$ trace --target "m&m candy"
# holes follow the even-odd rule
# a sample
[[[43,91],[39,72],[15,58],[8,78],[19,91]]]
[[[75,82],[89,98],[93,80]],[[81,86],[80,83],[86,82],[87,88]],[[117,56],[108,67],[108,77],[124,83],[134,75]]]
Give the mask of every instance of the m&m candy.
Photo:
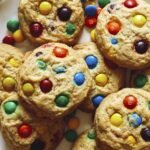
[[[95,41],[95,29],[93,29],[90,34],[91,36],[92,41]]]
[[[63,21],[68,21],[70,19],[72,12],[72,10],[68,7],[62,6],[64,7],[62,7],[57,10],[57,14],[60,20]]]
[[[42,60],[37,60],[37,64],[40,69],[45,70],[46,70],[47,66],[47,64]]]
[[[96,15],[97,11],[97,9],[95,5],[87,5],[85,8],[85,15],[89,17],[92,17]]]
[[[142,27],[147,21],[146,17],[143,15],[138,14],[140,15],[135,15],[133,18],[133,22],[135,26],[140,27]]]
[[[135,96],[131,95],[127,96],[126,96],[123,101],[124,106],[129,109],[132,109],[136,107],[137,103],[137,98]]]
[[[68,128],[73,130],[78,128],[80,126],[80,122],[78,118],[76,117],[71,118],[69,119],[67,124]]]
[[[59,58],[63,58],[67,56],[68,52],[68,50],[64,48],[59,47],[55,47],[53,50],[54,55]]]
[[[30,150],[44,150],[45,148],[45,143],[39,139],[36,139],[31,145],[31,146]]]
[[[16,42],[23,42],[24,40],[24,36],[21,30],[19,29],[20,30],[16,30],[13,34],[13,36]]]
[[[121,125],[123,121],[122,117],[119,113],[115,113],[111,116],[110,120],[111,124],[118,127],[119,126]]]
[[[137,6],[138,4],[136,0],[125,0],[124,5],[125,7],[129,8],[133,8]]]
[[[142,74],[138,74],[134,79],[134,86],[138,88],[141,88],[145,86],[148,81],[147,77],[145,76],[147,75]]]
[[[88,133],[87,137],[90,139],[94,140],[96,138],[96,134],[95,129],[91,129]]]
[[[76,28],[75,24],[71,23],[68,23],[66,26],[66,33],[69,35],[71,35],[75,32]]]
[[[93,69],[97,66],[98,62],[98,60],[96,56],[90,55],[86,57],[85,60],[86,63],[89,69]]]
[[[74,130],[67,130],[65,134],[65,136],[66,140],[70,142],[74,142],[77,138],[78,136],[76,131]]]
[[[30,32],[33,37],[37,37],[41,36],[42,33],[44,28],[43,28],[42,24],[37,22],[34,22],[30,24]]]
[[[110,3],[110,0],[98,0],[98,2],[99,6],[103,8],[108,4]]]
[[[128,114],[127,120],[129,121],[129,125],[136,128],[137,127],[141,125],[142,124],[142,120],[141,116],[137,115],[139,114],[133,113],[129,115]]]
[[[131,134],[129,137],[128,135],[127,142],[127,143],[132,144],[136,144],[136,140]]]
[[[7,101],[9,102],[5,102],[3,106],[4,110],[6,113],[7,114],[11,114],[15,112],[18,104],[16,103],[18,102],[12,101]]]
[[[19,29],[19,21],[17,20],[9,20],[7,23],[7,29],[12,32],[14,32]]]
[[[79,86],[80,86],[84,83],[85,79],[85,77],[83,73],[81,72],[77,73],[74,75],[74,82]]]
[[[97,85],[101,86],[105,86],[108,82],[108,78],[106,74],[98,74],[95,78]]]
[[[85,24],[87,27],[92,28],[96,26],[97,21],[96,17],[86,17],[85,20]]]
[[[149,43],[145,40],[141,39],[143,40],[139,40],[134,43],[135,49],[137,53],[142,54],[146,53],[149,47]]]
[[[92,102],[95,107],[98,107],[103,100],[104,98],[105,97],[101,95],[97,95],[92,98]]]
[[[113,22],[109,22],[107,25],[107,28],[110,34],[115,35],[121,30],[121,28],[120,23],[119,23],[115,21],[111,21]]]
[[[21,64],[20,61],[16,60],[18,59],[12,58],[11,58],[8,63],[12,66],[16,68],[18,68],[20,65]]]
[[[8,77],[4,78],[4,79],[2,83],[3,87],[6,91],[10,91],[14,90],[16,83],[15,79],[14,79],[11,77]]]
[[[33,94],[34,90],[34,88],[32,84],[30,83],[24,83],[22,89],[25,95],[29,96]]]
[[[58,94],[60,95],[56,96],[55,102],[58,107],[66,107],[69,102],[69,96],[66,94]]]
[[[14,44],[16,43],[14,37],[10,35],[8,35],[4,37],[2,42],[6,44],[12,45],[16,45]]]
[[[47,93],[51,91],[53,86],[52,80],[51,82],[49,79],[45,79],[41,81],[40,84],[40,88],[43,93]]]
[[[150,142],[150,128],[148,127],[144,128],[142,128],[141,133],[140,131],[141,137],[142,137],[144,141],[149,142]]]
[[[39,8],[41,14],[44,15],[48,15],[50,12],[52,8],[52,7],[51,3],[47,2],[48,1],[44,1],[40,3]]]
[[[32,133],[32,127],[30,125],[26,124],[22,124],[22,125],[18,127],[18,133],[21,138],[28,138]]]

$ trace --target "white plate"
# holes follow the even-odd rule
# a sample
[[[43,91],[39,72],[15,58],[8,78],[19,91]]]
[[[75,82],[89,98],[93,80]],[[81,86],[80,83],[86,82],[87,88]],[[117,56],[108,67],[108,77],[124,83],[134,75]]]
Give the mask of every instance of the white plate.
[[[8,34],[10,34],[7,29],[6,26],[8,20],[13,19],[17,19],[17,12],[19,1],[20,0],[5,0],[0,6],[0,42],[1,42],[4,36]],[[80,120],[80,124],[81,122],[80,128],[76,131],[79,133],[80,133],[84,130],[90,127],[91,125],[91,115],[86,113],[84,113],[78,110],[76,115]],[[71,143],[67,142],[64,138],[63,140],[58,147],[57,150],[70,150],[71,146]],[[27,50],[31,50],[35,47],[30,43],[26,42],[23,43],[15,45],[25,51]],[[79,42],[87,42],[91,41],[89,33],[90,32],[86,29],[85,28]],[[0,133],[0,150],[10,150],[12,149],[7,148],[7,142],[6,144],[4,140],[1,135]],[[144,0],[146,1],[150,3],[150,0]],[[112,0],[114,1],[116,0]]]

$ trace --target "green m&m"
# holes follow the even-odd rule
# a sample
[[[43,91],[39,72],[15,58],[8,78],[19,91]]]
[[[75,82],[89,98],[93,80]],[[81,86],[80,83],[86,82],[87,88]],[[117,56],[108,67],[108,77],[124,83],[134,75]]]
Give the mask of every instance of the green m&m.
[[[70,142],[74,142],[77,138],[78,136],[76,131],[74,130],[67,130],[65,134],[65,136],[66,140]]]
[[[144,87],[148,80],[146,76],[143,74],[139,74],[135,77],[134,82],[134,86],[138,88],[140,88]]]
[[[61,94],[57,96],[55,100],[56,105],[59,107],[66,107],[69,102],[69,96],[66,94]]]
[[[14,32],[19,29],[19,21],[17,20],[9,20],[7,23],[7,27],[9,31]]]
[[[47,64],[42,60],[37,60],[37,64],[40,69],[45,70],[46,70],[47,66]]]
[[[9,102],[5,102],[3,106],[4,110],[6,114],[11,114],[15,112],[18,104],[16,103],[18,102],[12,101],[7,101]]]
[[[95,139],[96,137],[96,133],[94,129],[91,129],[88,133],[87,137],[90,139]]]
[[[98,3],[101,8],[103,8],[108,4],[110,3],[110,0],[98,0]]]
[[[76,28],[74,24],[70,23],[69,22],[66,26],[66,33],[70,35],[71,35],[75,32]]]

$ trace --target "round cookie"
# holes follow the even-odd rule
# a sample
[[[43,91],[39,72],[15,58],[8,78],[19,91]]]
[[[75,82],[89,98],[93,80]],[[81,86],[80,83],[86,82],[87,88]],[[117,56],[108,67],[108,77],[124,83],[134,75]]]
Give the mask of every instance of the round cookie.
[[[22,64],[23,60],[23,53],[16,48],[12,46],[4,44],[0,44],[0,73],[1,71],[0,76],[0,91],[6,91],[8,92],[15,91],[17,90],[16,85],[17,81],[16,80],[16,75],[21,64]]]
[[[88,70],[86,65],[82,59],[77,55],[73,49],[69,47],[64,44],[56,43],[50,43],[41,46],[33,51],[25,61],[19,71],[18,76],[18,87],[20,95],[23,99],[35,112],[41,116],[45,116],[51,118],[56,118],[62,117],[72,111],[83,101],[91,87],[93,81],[89,71]]]
[[[0,113],[1,123],[1,130],[4,137],[8,145],[14,150],[48,150],[52,149],[54,150],[59,143],[63,137],[65,127],[63,121],[60,120],[51,122],[47,120],[42,119],[38,119],[34,117],[30,114],[21,106],[20,101],[18,95],[14,92],[10,93],[2,92],[0,94],[0,98],[2,102],[1,105]]]
[[[80,0],[63,0],[59,1],[53,0],[44,1],[40,0],[21,0],[20,2],[18,15],[19,15],[20,22],[21,28],[26,37],[32,42],[41,44],[49,42],[62,42],[68,44],[72,44],[76,43],[82,31],[82,29],[84,22],[84,12]]]
[[[80,135],[79,136],[78,138],[73,145],[72,150],[98,150],[96,142],[96,135],[95,130],[96,129],[92,128],[90,129],[89,129],[85,131]]]
[[[98,49],[95,43],[91,42],[86,43],[78,44],[74,47],[74,48],[84,60],[87,65],[93,79],[93,84],[92,88],[89,92],[88,95],[83,103],[80,107],[83,111],[90,112],[95,110],[102,101],[106,95],[117,91],[121,88],[122,88],[124,84],[124,80],[125,72],[120,68],[115,65],[109,61],[104,59]]]
[[[113,2],[107,5],[101,12],[98,18],[95,35],[96,37],[96,42],[104,55],[104,56],[111,60],[118,65],[126,68],[135,69],[140,69],[146,67],[150,65],[150,36],[148,30],[149,32],[150,20],[150,5],[144,1],[142,0],[118,0],[120,1]]]
[[[97,138],[100,144],[100,148],[107,150],[148,150],[150,146],[150,123],[149,125],[150,119],[150,104],[149,106],[150,101],[149,96],[150,98],[150,93],[145,91],[141,89],[126,88],[118,92],[111,94],[105,98],[105,99],[98,108],[96,112],[95,119],[95,124],[97,136]]]
[[[150,72],[149,68],[147,68],[145,69],[136,71],[132,71],[131,73],[130,80],[130,84],[131,82],[130,86],[136,88],[140,88],[145,90],[149,92],[150,92]]]

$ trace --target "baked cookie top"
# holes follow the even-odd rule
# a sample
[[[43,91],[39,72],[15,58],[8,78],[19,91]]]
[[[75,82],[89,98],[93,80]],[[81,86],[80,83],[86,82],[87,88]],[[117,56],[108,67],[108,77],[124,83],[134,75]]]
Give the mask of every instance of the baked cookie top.
[[[18,150],[46,150],[55,149],[55,148],[61,140],[62,139],[65,127],[63,121],[60,120],[51,122],[47,120],[42,119],[38,119],[34,117],[25,110],[20,103],[19,97],[18,96],[15,92],[9,93],[4,92],[0,92],[0,97],[1,101],[2,101],[0,110],[1,128],[4,137],[8,145],[10,145],[11,149]]]
[[[96,140],[96,135],[95,130],[95,129],[93,128],[89,129],[80,134],[78,138],[73,145],[72,150],[99,150],[97,149]]]
[[[98,106],[105,96],[109,94],[117,91],[121,88],[122,88],[124,84],[124,80],[125,72],[120,68],[118,66],[103,58],[102,54],[99,51],[95,43],[91,42],[87,42],[87,43],[78,44],[74,46],[74,48],[79,54],[83,59],[87,65],[94,82],[92,88],[89,92],[87,97],[85,99],[82,106],[81,107],[82,110],[89,111],[93,111]]]
[[[102,148],[112,150],[145,150],[149,149],[150,145],[150,126],[149,121],[150,123],[150,104],[149,106],[150,100],[149,102],[150,93],[140,89],[131,89],[127,88],[118,92],[111,94],[104,99],[104,100],[98,108],[96,112],[95,119],[96,130],[98,139]]]
[[[0,91],[8,91],[6,92],[16,91],[16,75],[21,64],[22,64],[23,60],[23,53],[18,49],[12,46],[4,44],[0,44],[0,73],[1,71],[0,76]]]
[[[34,109],[36,109],[36,113],[42,116],[46,116],[51,118],[55,118],[63,116],[71,111],[76,107],[83,101],[86,96],[92,85],[92,78],[88,70],[86,65],[82,59],[75,52],[72,48],[65,45],[66,44],[54,43],[50,43],[41,46],[33,51],[25,61],[19,71],[18,76],[18,85],[19,93],[23,100],[27,103]]]
[[[149,68],[147,68],[145,69],[136,71],[132,71],[131,73],[130,80],[130,86],[136,88],[140,88],[145,90],[149,92],[150,92],[150,72]]]
[[[38,0],[21,0],[20,2],[18,15],[19,15],[20,22],[21,28],[26,36],[27,36],[27,38],[33,42],[41,44],[43,43],[52,42],[61,42],[69,44],[73,44],[78,41],[76,40],[78,39],[81,32],[82,32],[82,28],[84,23],[84,13],[81,2],[80,0],[50,0],[46,1]]]
[[[136,69],[145,68],[143,67],[149,66],[150,62],[150,35],[149,31],[150,23],[150,5],[144,1],[142,0],[133,0],[131,3],[131,0],[118,0],[118,1],[108,4],[101,12],[98,18],[98,20],[96,28],[96,41],[100,49],[106,57],[116,63],[120,66],[127,68]]]

